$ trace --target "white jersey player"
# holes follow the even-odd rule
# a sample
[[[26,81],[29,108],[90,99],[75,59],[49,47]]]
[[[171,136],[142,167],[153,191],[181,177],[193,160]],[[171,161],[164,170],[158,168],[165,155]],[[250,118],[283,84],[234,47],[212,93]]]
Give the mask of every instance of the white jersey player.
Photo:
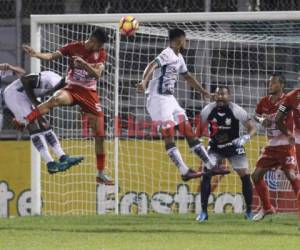
[[[14,66],[7,63],[2,63],[4,64],[0,64],[0,131],[2,130],[3,124],[3,107],[2,88],[2,79],[11,76],[15,74],[19,76],[25,74],[25,70],[17,66]]]
[[[149,63],[144,72],[142,82],[137,85],[139,91],[146,90],[147,98],[147,109],[153,122],[160,124],[164,137],[166,151],[173,162],[178,168],[184,181],[202,176],[203,172],[197,172],[187,167],[183,160],[179,151],[176,147],[174,137],[173,130],[178,124],[181,131],[185,136],[191,150],[207,164],[212,167],[213,163],[211,162],[203,145],[195,136],[188,120],[184,109],[179,104],[173,95],[179,75],[180,74],[184,77],[188,84],[209,98],[210,95],[201,85],[187,69],[187,67],[180,51],[185,48],[186,42],[185,32],[180,29],[173,29],[169,31],[169,39],[170,45],[159,54],[153,61]],[[214,174],[225,174],[229,171],[219,168],[213,168]],[[152,79],[150,80],[151,75]]]
[[[64,80],[56,73],[49,71],[43,71],[38,74],[32,74],[24,76],[21,78],[14,81],[5,89],[3,94],[5,103],[15,116],[15,123],[19,124],[23,122],[24,118],[32,111],[32,107],[39,104],[38,97],[42,97],[53,94],[57,90],[65,86]],[[40,153],[43,159],[47,163],[48,171],[51,174],[66,170],[72,166],[82,161],[84,157],[68,157],[63,150],[54,132],[49,126],[47,120],[42,116],[38,121],[30,123],[27,125],[32,143]],[[48,145],[52,148],[55,155],[59,158],[59,162],[54,161],[48,149]]]

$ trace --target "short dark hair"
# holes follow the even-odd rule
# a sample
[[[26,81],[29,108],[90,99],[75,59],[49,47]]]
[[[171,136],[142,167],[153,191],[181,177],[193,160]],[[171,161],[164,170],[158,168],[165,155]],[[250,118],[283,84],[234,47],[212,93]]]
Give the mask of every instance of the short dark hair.
[[[108,37],[105,31],[103,30],[105,29],[99,28],[95,29],[91,34],[91,37],[95,37],[97,40],[97,41],[104,44],[105,43],[108,41]]]
[[[184,36],[185,38],[186,34],[185,33],[182,29],[176,28],[169,30],[169,40],[171,41],[179,37]]]
[[[216,92],[220,89],[226,89],[229,94],[230,94],[230,90],[228,86],[224,84],[221,84],[216,87],[215,92]]]
[[[278,80],[280,84],[284,84],[285,82],[285,78],[282,74],[275,72],[273,72],[271,76],[272,77],[277,77]]]

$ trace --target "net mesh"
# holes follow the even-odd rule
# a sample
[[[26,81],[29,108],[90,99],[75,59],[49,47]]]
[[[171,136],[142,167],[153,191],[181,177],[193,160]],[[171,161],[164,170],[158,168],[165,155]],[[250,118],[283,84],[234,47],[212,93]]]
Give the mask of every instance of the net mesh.
[[[188,69],[212,91],[219,83],[227,83],[230,87],[233,101],[240,105],[253,115],[258,99],[267,94],[266,83],[271,73],[275,71],[284,75],[286,79],[286,89],[289,90],[297,85],[297,74],[299,69],[300,49],[299,42],[300,22],[293,21],[267,22],[256,21],[254,22],[192,22],[140,23],[140,29],[134,37],[121,37],[120,42],[119,61],[115,62],[116,34],[116,24],[41,24],[41,51],[53,51],[71,41],[87,39],[90,32],[97,26],[103,26],[109,35],[110,40],[106,47],[108,56],[105,72],[98,84],[98,91],[105,114],[107,169],[108,174],[114,176],[114,116],[115,108],[114,78],[117,62],[119,66],[119,117],[119,125],[120,136],[118,157],[119,209],[121,213],[139,212],[138,213],[158,212],[162,213],[200,211],[199,179],[183,184],[178,171],[168,159],[161,136],[155,129],[146,110],[146,97],[137,91],[135,85],[141,80],[143,71],[149,62],[155,58],[168,45],[167,32],[169,28],[177,27],[185,30],[187,35],[187,48],[183,53]],[[61,139],[65,150],[71,155],[82,155],[86,158],[81,165],[65,173],[49,176],[44,165],[42,169],[43,214],[77,214],[102,213],[114,210],[114,188],[96,185],[95,178],[96,168],[93,137],[87,133],[84,117],[80,114],[80,107],[54,108],[49,117],[55,131]],[[224,211],[227,203],[231,203],[235,212],[243,212],[243,199],[241,195],[241,182],[236,174],[214,178],[213,193],[210,199],[210,209],[219,212]],[[296,203],[290,186],[280,170],[267,175],[267,181],[270,186],[272,198],[282,211],[296,211]],[[183,80],[179,79],[176,96],[181,106],[185,109],[192,124],[196,127],[199,120],[199,114],[205,103],[200,95],[191,89]],[[253,170],[261,149],[266,144],[265,131],[259,128],[258,133],[246,146],[251,171]],[[201,167],[200,160],[190,153],[187,145],[181,135],[177,134],[177,145],[187,165],[197,169]],[[65,76],[67,65],[67,59],[53,62],[42,62],[41,70],[52,70]],[[258,205],[257,198],[254,203]]]

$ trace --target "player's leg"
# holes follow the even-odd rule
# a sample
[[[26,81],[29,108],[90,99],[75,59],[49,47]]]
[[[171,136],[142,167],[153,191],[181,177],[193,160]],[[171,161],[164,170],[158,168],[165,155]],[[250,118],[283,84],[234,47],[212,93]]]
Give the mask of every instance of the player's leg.
[[[255,189],[260,199],[262,206],[258,212],[253,216],[253,221],[258,221],[262,220],[266,215],[277,213],[275,209],[272,205],[270,199],[270,195],[268,187],[266,183],[263,178],[264,174],[270,169],[266,168],[258,167],[261,165],[257,165],[256,169],[254,171],[251,176],[255,187]]]
[[[202,210],[200,214],[197,216],[196,220],[200,222],[202,222],[208,220],[208,212],[207,210],[209,197],[211,192],[211,180],[212,176],[211,172],[206,173],[208,174],[203,175],[200,187],[201,197],[201,206]],[[211,149],[209,149],[208,154],[211,160],[219,164],[224,158],[223,156]]]
[[[68,90],[67,90],[62,89],[55,92],[54,95],[47,100],[36,107],[30,114],[26,116],[26,120],[29,122],[31,122],[35,120],[39,117],[49,112],[53,107],[60,106],[65,106],[73,104],[73,98],[71,94],[70,94]]]
[[[79,164],[84,158],[85,157],[72,157],[66,154],[63,149],[56,135],[53,130],[49,125],[48,121],[45,119],[46,118],[42,116],[37,119],[38,124],[42,131],[41,132],[43,135],[47,143],[51,148],[52,150],[59,160],[59,162],[63,163],[65,167],[65,169],[60,169],[62,170],[66,170],[75,165]]]
[[[194,171],[193,170],[188,168],[188,167],[183,160],[180,152],[176,146],[174,138],[174,127],[170,128],[166,128],[162,127],[162,132],[165,144],[165,149],[170,159],[178,169],[184,181],[187,181],[193,178],[201,177],[201,173]]]
[[[162,135],[164,139],[165,145],[165,149],[170,159],[178,169],[181,175],[183,180],[186,181],[190,180],[190,179],[199,177],[203,174],[201,172],[197,172],[193,170],[188,168],[188,167],[183,160],[180,152],[176,146],[174,138],[175,130],[175,126],[179,123],[175,119],[174,114],[176,107],[176,99],[172,96],[151,96],[147,98],[147,109],[149,113],[154,124],[158,125],[161,130]]]
[[[236,154],[228,158],[237,174],[238,174],[241,180],[242,184],[242,191],[244,198],[246,206],[246,211],[245,215],[246,219],[247,219],[251,220],[253,216],[252,209],[252,201],[253,191],[250,176],[248,164],[248,160],[246,156],[245,151],[243,147],[239,148],[236,148]]]
[[[290,182],[293,190],[297,199],[297,202],[299,214],[300,216],[300,180],[296,173],[298,170],[296,162],[296,155],[295,148],[291,146],[287,155],[284,162],[282,164],[282,169],[284,172],[287,178]]]
[[[46,163],[48,168],[48,172],[52,174],[60,171],[65,168],[65,164],[55,162],[50,153],[46,142],[42,132],[41,128],[37,122],[30,122],[27,127],[29,131],[31,140],[34,146],[38,151],[43,159]],[[22,92],[15,91],[14,89],[10,88],[5,91],[4,94],[5,102],[7,106],[11,111],[14,114],[16,122],[22,122],[25,116],[31,112],[31,103],[26,95]]]
[[[96,182],[101,184],[110,185],[114,185],[114,181],[107,175],[105,173],[105,159],[106,157],[105,152],[105,148],[104,146],[105,142],[104,121],[104,117],[103,113],[99,113],[98,115],[91,114],[87,114],[88,118],[88,122],[92,129],[95,137],[95,150],[97,167],[97,171]]]
[[[196,154],[204,163],[206,169],[212,172],[212,175],[223,175],[231,173],[228,169],[223,167],[222,165],[218,166],[217,167],[216,162],[212,161],[208,155],[207,151],[202,143],[195,135],[191,125],[190,124],[188,120],[181,119],[178,120],[183,120],[178,126],[180,131],[185,137],[192,152]]]

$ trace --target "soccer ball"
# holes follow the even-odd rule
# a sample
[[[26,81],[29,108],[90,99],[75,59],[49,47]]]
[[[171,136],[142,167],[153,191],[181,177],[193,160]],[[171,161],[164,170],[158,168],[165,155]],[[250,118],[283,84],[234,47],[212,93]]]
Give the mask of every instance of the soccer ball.
[[[133,36],[138,29],[139,28],[139,24],[135,17],[131,16],[124,16],[126,17],[122,17],[119,23],[119,29],[122,35],[131,36]]]

